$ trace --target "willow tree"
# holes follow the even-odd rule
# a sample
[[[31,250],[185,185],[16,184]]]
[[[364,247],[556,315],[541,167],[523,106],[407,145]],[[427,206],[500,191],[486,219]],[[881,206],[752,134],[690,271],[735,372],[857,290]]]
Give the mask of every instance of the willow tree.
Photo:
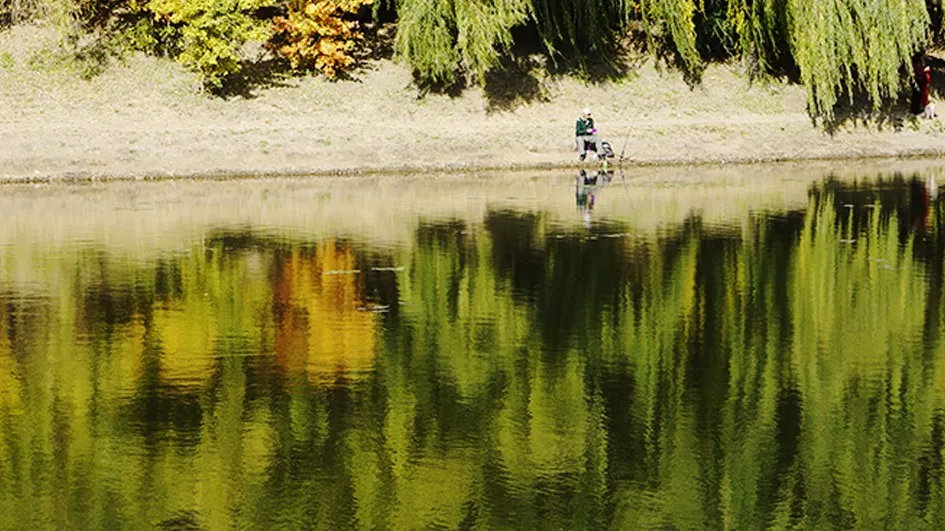
[[[635,12],[633,4],[630,0],[586,0],[582,2],[563,2],[559,0],[531,0],[531,11],[541,39],[547,51],[554,56],[581,59],[588,55],[610,53],[606,45],[616,33],[622,31]]]
[[[727,19],[735,34],[740,55],[755,61],[760,71],[775,72],[795,64],[808,93],[809,112],[814,116],[831,119],[840,96],[845,93],[851,100],[857,94],[866,94],[873,105],[897,95],[902,88],[913,55],[925,45],[931,22],[925,0],[728,0]],[[675,38],[676,47],[680,47],[680,38]]]
[[[398,0],[396,4],[399,18],[396,45],[397,53],[412,66],[421,80],[437,83],[453,83],[459,71],[467,71],[480,81],[489,69],[497,64],[502,52],[506,51],[512,43],[512,28],[524,22],[531,12],[527,0]]]
[[[513,42],[512,29],[533,24],[546,52],[553,58],[583,62],[589,58],[610,59],[613,53],[612,46],[618,37],[626,32],[629,22],[635,19],[642,20],[646,25],[651,45],[660,40],[671,42],[687,69],[696,68],[700,62],[693,19],[698,0],[588,0],[580,2],[552,0],[397,0],[395,4],[398,17],[397,54],[412,66],[419,80],[437,83],[452,83],[460,72],[470,73],[473,80],[482,80],[487,71],[498,64]]]
[[[755,61],[760,71],[768,71],[790,58],[790,49],[786,44],[789,40],[789,20],[787,6],[789,0],[728,0],[726,16],[736,36],[738,48],[743,55]]]
[[[903,86],[903,69],[909,67],[912,55],[925,44],[930,22],[925,0],[831,0],[812,2],[808,0],[788,0],[787,6],[791,23],[791,49],[800,71],[802,81],[808,90],[809,111],[813,114],[830,119],[839,94],[846,92],[852,98],[856,92],[865,91],[874,105],[882,100],[896,95]]]
[[[697,69],[702,61],[696,46],[696,33],[693,19],[695,14],[703,5],[702,0],[639,0],[640,15],[646,26],[648,38],[652,46],[656,38],[661,37],[667,42],[671,40],[674,47],[685,68],[690,71]]]
[[[480,80],[511,49],[513,28],[533,24],[549,56],[580,62],[597,54],[607,61],[615,51],[610,45],[629,31],[631,21],[641,21],[651,50],[672,49],[684,69],[690,72],[700,69],[703,61],[699,49],[719,48],[714,40],[736,41],[731,53],[750,59],[761,71],[776,72],[796,66],[808,91],[810,114],[830,120],[841,95],[865,94],[873,105],[897,95],[904,86],[911,56],[925,45],[932,24],[926,0],[727,0],[709,5],[703,0],[588,0],[580,2],[553,0],[395,0],[399,20],[397,53],[412,66],[419,80],[452,83],[461,72],[468,72],[473,81]],[[698,20],[712,18],[724,12],[724,34],[697,31]]]

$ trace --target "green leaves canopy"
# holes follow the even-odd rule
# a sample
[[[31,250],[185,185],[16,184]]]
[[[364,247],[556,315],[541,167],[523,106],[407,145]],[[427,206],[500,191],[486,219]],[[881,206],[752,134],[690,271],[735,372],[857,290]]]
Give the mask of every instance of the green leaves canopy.
[[[778,73],[777,69],[796,66],[808,91],[811,114],[830,119],[839,94],[865,92],[874,105],[894,95],[907,84],[911,56],[925,45],[931,21],[924,0],[732,0],[710,3],[699,0],[588,0],[581,2],[558,0],[401,0],[396,3],[398,18],[397,54],[411,66],[421,82],[454,82],[461,73],[469,73],[474,81],[481,81],[486,71],[497,65],[502,56],[509,53],[514,28],[530,25],[535,28],[548,55],[579,60],[608,53],[609,46],[631,32],[639,20],[652,49],[670,47],[686,70],[697,71],[703,62],[699,49],[699,39],[723,39],[738,43],[733,53],[754,60],[763,70]],[[724,19],[724,35],[716,31],[698,32],[698,24]]]
[[[411,67],[420,83],[448,85],[460,79],[483,83],[487,72],[511,56],[513,44],[530,39],[554,60],[584,68],[594,61],[619,62],[620,41],[629,36],[646,42],[652,51],[675,53],[678,65],[690,73],[700,70],[706,54],[741,57],[758,70],[775,74],[796,73],[807,88],[810,114],[830,120],[839,97],[861,94],[874,106],[897,94],[908,85],[911,56],[926,46],[931,32],[941,33],[942,10],[940,0],[396,0],[376,0],[375,11],[393,5],[397,21],[396,53]],[[286,0],[118,0],[112,4],[83,0],[0,0],[0,21],[22,20],[26,13],[45,14],[77,41],[77,28],[102,28],[129,33],[133,42],[151,51],[172,49],[181,61],[200,72],[209,86],[219,88],[223,80],[240,69],[240,50],[247,41],[266,41],[272,32],[271,15],[286,10]],[[120,19],[123,23],[108,25],[111,19]]]
[[[851,94],[859,90],[865,90],[874,104],[895,94],[903,84],[902,70],[909,67],[911,56],[924,45],[930,21],[924,0],[829,0],[813,2],[806,0],[789,0],[787,4],[791,17],[791,50],[800,70],[802,82],[808,87],[809,106],[813,114],[830,117],[839,92],[846,91]]]
[[[219,88],[225,77],[240,70],[240,48],[248,41],[266,41],[271,33],[271,22],[254,17],[256,11],[273,4],[273,0],[151,0],[147,6],[155,15],[179,26],[183,42],[182,51],[178,59],[184,64],[201,72],[208,86]]]
[[[511,28],[524,24],[531,12],[528,3],[524,0],[400,0],[398,4],[399,22],[396,46],[399,54],[414,68],[421,80],[437,83],[452,83],[461,69],[467,71],[480,80],[489,69],[497,64],[501,52],[507,51],[512,42]]]

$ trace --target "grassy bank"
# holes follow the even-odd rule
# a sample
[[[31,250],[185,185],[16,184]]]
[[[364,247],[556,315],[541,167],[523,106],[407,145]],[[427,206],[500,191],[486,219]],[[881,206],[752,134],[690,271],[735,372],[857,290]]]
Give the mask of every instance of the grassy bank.
[[[0,145],[0,180],[299,173],[329,173],[447,169],[558,167],[576,164],[573,142],[574,121],[583,106],[593,107],[602,135],[619,152],[626,141],[629,162],[639,165],[935,155],[945,154],[945,128],[940,120],[916,120],[902,106],[866,116],[846,111],[836,130],[828,131],[810,121],[803,87],[783,81],[750,82],[740,65],[709,65],[700,83],[690,87],[680,74],[640,58],[622,80],[597,83],[547,75],[538,67],[453,95],[419,94],[406,67],[387,60],[368,62],[347,81],[269,76],[249,79],[242,93],[223,98],[204,93],[197,77],[170,60],[134,55],[104,63],[99,74],[86,81],[80,76],[83,67],[55,58],[52,32],[22,25],[0,33]]]

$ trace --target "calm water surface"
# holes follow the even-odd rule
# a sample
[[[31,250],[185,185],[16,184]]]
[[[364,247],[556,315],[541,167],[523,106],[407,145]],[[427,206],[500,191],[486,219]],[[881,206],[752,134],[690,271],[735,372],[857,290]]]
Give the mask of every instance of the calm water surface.
[[[502,528],[569,529],[823,527],[919,529],[945,528],[945,301],[942,296],[945,215],[934,184],[945,175],[939,167],[904,173],[865,170],[834,177],[822,169],[745,169],[580,177],[574,174],[155,183],[1,188],[0,206],[0,527],[13,529]]]

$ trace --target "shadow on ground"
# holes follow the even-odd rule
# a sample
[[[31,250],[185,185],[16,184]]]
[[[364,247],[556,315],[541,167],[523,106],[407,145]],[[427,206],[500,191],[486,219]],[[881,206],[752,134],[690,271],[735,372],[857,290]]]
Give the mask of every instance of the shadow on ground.
[[[268,58],[260,60],[243,62],[241,70],[237,73],[227,78],[219,90],[213,91],[213,94],[224,99],[239,97],[246,99],[252,99],[256,97],[256,91],[267,88],[286,87],[291,85],[288,81],[292,73],[290,66],[286,61],[276,58]]]
[[[895,98],[885,101],[879,106],[872,106],[866,92],[859,92],[851,99],[849,93],[840,94],[834,112],[834,119],[823,122],[824,130],[831,135],[846,127],[872,127],[881,131],[888,130],[899,131],[905,128],[918,130],[923,118],[913,112],[912,106],[913,92],[917,89],[912,83]],[[931,68],[930,102],[935,103],[937,99],[940,103],[945,93],[945,59],[928,54],[924,60]],[[945,105],[939,104],[938,114],[945,111]],[[816,123],[816,116],[812,120]]]
[[[600,44],[606,48],[601,51],[592,51],[569,54],[575,59],[565,59],[562,54],[550,52],[539,43],[538,36],[534,35],[517,35],[516,44],[510,53],[501,59],[499,64],[488,72],[484,80],[483,87],[487,102],[487,113],[509,111],[526,104],[550,100],[546,82],[559,78],[577,78],[591,84],[600,84],[624,79],[644,62],[646,56],[642,53],[631,53],[631,50],[639,50],[637,44],[625,41]]]
[[[541,58],[537,56],[523,56],[504,59],[499,67],[494,68],[487,73],[483,86],[487,101],[487,112],[491,113],[512,110],[520,106],[535,102],[544,102],[549,100],[548,92],[545,86],[547,75]]]
[[[908,94],[895,100],[885,102],[879,107],[872,107],[865,95],[855,96],[852,103],[847,95],[843,96],[834,109],[833,119],[820,121],[825,131],[831,136],[843,129],[851,127],[867,127],[885,131],[889,130],[898,131],[908,127],[918,130],[919,124],[919,118],[910,112]],[[818,118],[812,115],[811,119],[814,126],[818,125]]]
[[[270,53],[266,53],[253,60],[244,61],[240,72],[228,78],[221,88],[213,93],[225,99],[236,97],[251,99],[256,97],[256,91],[269,88],[292,86],[289,81],[295,73],[287,61]],[[360,47],[353,57],[354,61],[349,73],[342,73],[337,80],[357,80],[359,75],[364,73],[365,66],[371,61],[392,59],[395,33],[395,27],[391,24],[377,24],[367,23],[362,26],[365,45]]]

